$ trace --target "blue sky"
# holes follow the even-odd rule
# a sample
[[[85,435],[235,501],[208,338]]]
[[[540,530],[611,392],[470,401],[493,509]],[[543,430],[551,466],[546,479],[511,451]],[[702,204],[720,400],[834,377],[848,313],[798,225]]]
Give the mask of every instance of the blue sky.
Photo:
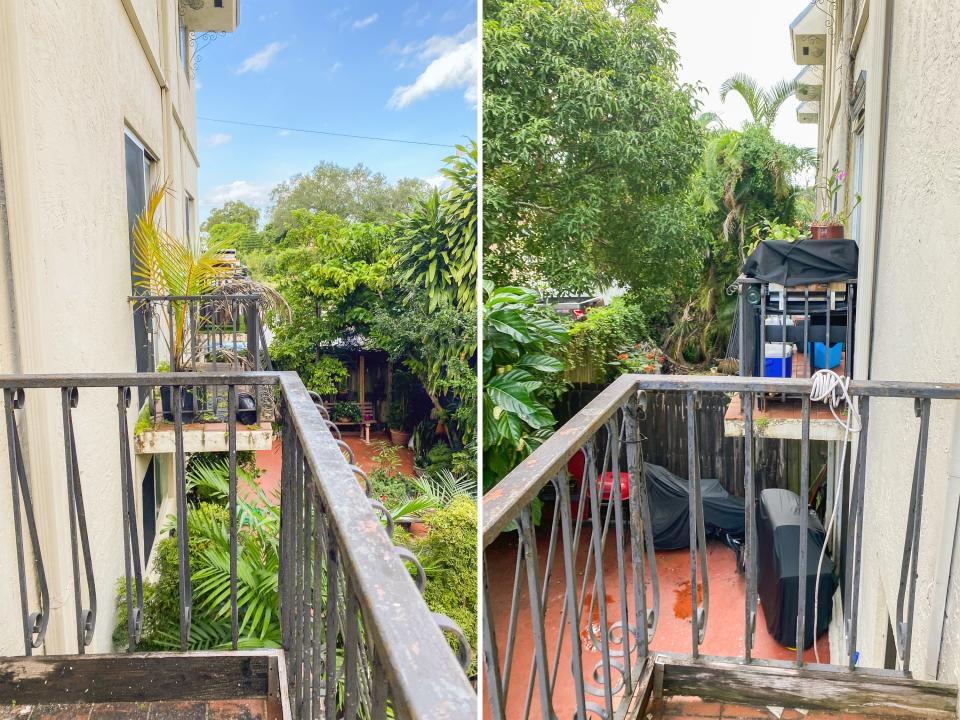
[[[240,0],[240,25],[234,33],[219,37],[198,52],[197,64],[197,116],[264,124],[449,144],[477,137],[476,92],[477,51],[476,4],[460,0]],[[276,183],[311,169],[321,160],[349,166],[361,163],[391,179],[413,176],[435,181],[443,158],[451,153],[451,148],[349,139],[227,124],[198,119],[201,217],[226,200],[243,200],[261,208],[267,206],[269,191]]]

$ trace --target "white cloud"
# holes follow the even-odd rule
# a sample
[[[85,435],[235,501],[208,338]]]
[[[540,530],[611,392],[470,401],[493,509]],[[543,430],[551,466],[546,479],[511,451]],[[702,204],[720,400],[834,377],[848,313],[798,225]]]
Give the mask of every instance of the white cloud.
[[[259,72],[265,70],[274,60],[277,54],[286,47],[289,43],[277,42],[272,42],[256,53],[246,58],[236,72],[236,74],[244,74],[248,72]]]
[[[229,201],[243,201],[255,207],[264,207],[269,204],[271,185],[257,185],[244,180],[236,180],[230,183],[213,188],[207,196],[203,198],[202,205],[217,206]]]
[[[464,97],[468,103],[475,104],[477,100],[477,76],[479,48],[475,25],[470,25],[454,36],[434,36],[421,43],[410,44],[399,50],[388,48],[389,52],[397,52],[403,56],[412,56],[428,64],[412,84],[396,87],[387,105],[395,109],[401,109],[438,91],[464,87]]]
[[[329,73],[332,75],[339,71],[343,66],[342,62],[337,61],[329,68]]]
[[[450,185],[450,181],[443,175],[437,175],[433,176],[425,177],[421,180],[438,189],[442,189]]]
[[[285,130],[280,130],[278,133],[279,136],[284,137],[290,135],[290,131],[283,129]]]
[[[352,25],[353,29],[362,29],[367,27],[373,24],[377,21],[379,17],[378,13],[374,13],[364,18],[356,21]]]
[[[232,135],[225,133],[216,133],[209,136],[206,140],[206,144],[210,147],[215,147],[227,144],[232,140]]]

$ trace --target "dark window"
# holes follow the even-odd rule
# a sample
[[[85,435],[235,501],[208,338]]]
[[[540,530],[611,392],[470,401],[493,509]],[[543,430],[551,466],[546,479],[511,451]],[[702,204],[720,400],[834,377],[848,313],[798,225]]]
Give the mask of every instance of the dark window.
[[[142,502],[143,552],[143,558],[148,559],[154,543],[156,532],[156,506],[158,494],[155,479],[157,475],[155,471],[155,460],[151,458],[142,481]]]
[[[131,292],[136,295],[144,293],[144,289],[137,286],[134,274],[136,263],[134,252],[134,237],[133,230],[137,217],[142,214],[146,207],[148,194],[150,190],[150,170],[154,160],[141,144],[129,133],[125,133],[125,162],[131,277]],[[151,371],[146,325],[142,313],[134,313],[133,317],[136,354],[136,372]],[[141,405],[146,396],[147,388],[140,388],[139,393]]]
[[[214,0],[214,7],[221,8],[223,7],[223,0]]]

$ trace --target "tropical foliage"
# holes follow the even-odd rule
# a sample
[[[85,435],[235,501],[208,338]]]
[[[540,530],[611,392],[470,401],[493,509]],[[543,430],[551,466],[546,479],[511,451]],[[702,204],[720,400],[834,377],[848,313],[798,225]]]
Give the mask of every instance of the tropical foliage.
[[[483,411],[484,489],[491,487],[550,435],[556,423],[550,405],[562,387],[561,373],[565,366],[559,356],[568,337],[567,329],[559,320],[552,309],[537,304],[538,298],[531,290],[517,287],[496,287],[485,281],[483,372]]]
[[[208,241],[205,245],[177,237],[160,227],[158,215],[162,204],[171,192],[168,184],[161,184],[152,190],[144,210],[136,219],[133,229],[134,278],[138,289],[142,294],[182,296],[201,295],[212,293],[219,282],[223,281],[232,270],[220,262],[223,251],[227,246],[224,241]],[[163,313],[160,321],[167,327],[164,337],[177,370],[188,360],[187,325],[188,306],[184,301],[173,301],[171,314]]]
[[[724,81],[720,89],[720,98],[723,102],[731,92],[737,93],[747,105],[750,112],[753,123],[762,125],[768,128],[772,127],[783,104],[794,95],[797,89],[797,83],[793,80],[781,80],[769,88],[762,88],[754,78],[744,73],[737,73]]]

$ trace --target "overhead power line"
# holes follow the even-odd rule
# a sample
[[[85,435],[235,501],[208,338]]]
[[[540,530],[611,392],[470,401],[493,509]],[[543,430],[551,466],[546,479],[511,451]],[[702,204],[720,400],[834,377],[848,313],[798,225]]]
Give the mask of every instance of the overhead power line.
[[[426,146],[449,148],[454,148],[456,145],[415,140],[360,135],[329,131],[275,125],[198,116],[197,119],[207,121],[226,124],[304,133],[356,139]]]

